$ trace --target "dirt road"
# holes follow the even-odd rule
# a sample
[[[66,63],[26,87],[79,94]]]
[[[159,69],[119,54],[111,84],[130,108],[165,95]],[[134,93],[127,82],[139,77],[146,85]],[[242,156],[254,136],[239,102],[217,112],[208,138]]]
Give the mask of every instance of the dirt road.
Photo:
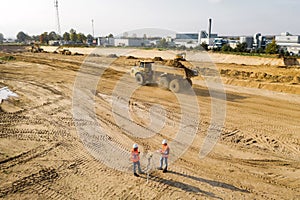
[[[109,152],[101,152],[103,142],[111,142],[121,151],[120,155],[127,155],[134,141],[140,145],[142,154],[142,161],[146,160],[147,153],[153,152],[160,147],[161,139],[166,138],[171,142],[180,127],[181,106],[176,95],[155,86],[139,87],[130,97],[130,101],[121,101],[120,107],[125,106],[134,122],[145,130],[151,122],[149,114],[154,104],[164,107],[166,117],[164,126],[159,133],[147,138],[138,138],[128,134],[127,121],[120,125],[116,119],[113,105],[116,85],[121,84],[136,87],[134,80],[126,74],[130,68],[129,61],[105,57],[90,57],[86,63],[94,66],[85,72],[86,77],[98,79],[99,69],[108,65],[95,87],[86,92],[94,102],[94,113],[101,129],[106,131],[105,137],[95,131],[87,149],[86,135],[79,131],[78,127],[92,127],[90,118],[73,119],[76,103],[88,106],[84,98],[74,101],[74,84],[85,57],[81,56],[66,56],[54,54],[35,54],[23,53],[14,55],[18,60],[0,64],[0,87],[5,86],[19,95],[18,99],[11,99],[1,103],[0,121],[0,197],[4,199],[176,199],[300,199],[300,106],[298,86],[294,85],[295,94],[269,92],[259,89],[250,89],[239,86],[225,85],[226,93],[226,122],[217,144],[209,155],[202,159],[199,158],[199,153],[211,121],[212,99],[208,90],[201,80],[194,80],[193,90],[199,105],[199,123],[195,139],[182,156],[170,165],[168,174],[155,170],[151,171],[148,182],[145,174],[136,179],[130,171],[130,161],[123,163],[123,171],[110,167],[99,161],[107,156],[114,163],[113,149]],[[150,160],[153,165],[158,165],[158,160]],[[190,110],[197,110],[195,105],[191,105]],[[82,85],[88,84],[91,79],[87,79]],[[189,94],[182,94],[185,98],[190,98]],[[223,64],[221,70],[227,67]],[[118,82],[122,77],[122,83]],[[148,164],[143,162],[144,167]]]

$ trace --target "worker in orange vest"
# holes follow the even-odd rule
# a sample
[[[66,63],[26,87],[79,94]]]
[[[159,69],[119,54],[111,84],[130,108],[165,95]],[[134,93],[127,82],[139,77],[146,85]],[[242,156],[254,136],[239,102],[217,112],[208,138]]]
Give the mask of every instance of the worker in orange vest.
[[[162,142],[162,149],[161,149],[157,152],[161,153],[160,163],[160,167],[158,167],[159,170],[163,170],[163,172],[163,173],[167,172],[168,164],[168,159],[170,151],[170,149],[168,145],[167,146],[167,141],[165,138]],[[165,162],[165,168],[163,169],[163,162]]]
[[[144,174],[143,173],[140,166],[140,155],[139,157],[140,152],[138,150],[138,146],[139,145],[135,144],[134,143],[133,148],[131,151],[131,158],[130,156],[132,163],[133,161],[133,168],[134,176],[139,177],[139,176],[136,172],[136,167],[138,167],[138,170],[140,174]]]

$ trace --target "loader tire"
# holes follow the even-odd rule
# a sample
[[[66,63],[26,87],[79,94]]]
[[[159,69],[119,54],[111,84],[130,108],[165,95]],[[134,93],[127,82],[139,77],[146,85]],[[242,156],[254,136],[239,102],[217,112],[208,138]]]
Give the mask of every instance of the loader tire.
[[[169,82],[167,78],[168,77],[161,77],[159,81],[159,87],[163,89],[168,89],[169,87]]]
[[[177,79],[175,79],[171,81],[169,87],[169,88],[172,92],[177,93],[180,91],[181,87],[180,81]]]
[[[137,73],[135,76],[136,82],[140,85],[145,85],[145,81],[143,76],[141,75],[143,74]]]

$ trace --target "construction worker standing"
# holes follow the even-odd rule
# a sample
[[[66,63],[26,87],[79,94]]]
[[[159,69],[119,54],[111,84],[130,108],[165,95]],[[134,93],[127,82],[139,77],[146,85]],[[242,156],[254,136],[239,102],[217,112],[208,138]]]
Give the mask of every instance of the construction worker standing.
[[[168,145],[167,146],[167,141],[165,138],[162,142],[162,149],[161,149],[157,152],[161,153],[160,163],[160,167],[157,169],[162,170],[163,170],[163,174],[164,173],[167,172],[168,164],[168,159],[170,151],[170,149]],[[165,162],[165,168],[163,169],[163,162]]]
[[[138,167],[138,170],[140,174],[144,174],[143,173],[140,166],[140,155],[139,157],[140,152],[138,150],[138,146],[139,145],[135,144],[134,143],[133,148],[131,151],[131,157],[130,155],[131,160],[133,163],[133,170],[134,176],[139,177],[139,176],[136,172],[136,167]]]

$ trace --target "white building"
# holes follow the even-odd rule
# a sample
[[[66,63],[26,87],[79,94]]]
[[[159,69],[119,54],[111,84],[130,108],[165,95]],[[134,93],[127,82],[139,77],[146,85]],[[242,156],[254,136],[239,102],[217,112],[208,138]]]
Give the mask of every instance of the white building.
[[[275,36],[275,38],[276,44],[280,46],[280,48],[285,50],[294,54],[300,54],[300,36],[298,35],[293,35],[287,32],[285,32],[278,36]]]
[[[100,37],[98,37],[97,40],[97,46],[115,46],[115,38]]]
[[[198,33],[177,33],[175,39],[173,41],[177,47],[184,46],[188,48],[193,47],[193,48],[197,46],[198,44]]]
[[[135,47],[150,46],[150,41],[146,39],[140,38],[115,38],[114,43],[115,46],[128,46]]]
[[[213,46],[214,44],[215,39],[219,38],[218,37],[218,34],[212,34],[212,33],[210,34],[205,31],[201,31],[198,36],[198,43],[199,45],[203,43],[205,43],[209,46]]]
[[[242,43],[246,43],[247,44],[247,48],[250,49],[253,47],[253,37],[249,36],[241,36],[239,41],[242,45]]]
[[[241,41],[233,40],[228,40],[228,45],[233,49],[235,49],[240,42]]]

